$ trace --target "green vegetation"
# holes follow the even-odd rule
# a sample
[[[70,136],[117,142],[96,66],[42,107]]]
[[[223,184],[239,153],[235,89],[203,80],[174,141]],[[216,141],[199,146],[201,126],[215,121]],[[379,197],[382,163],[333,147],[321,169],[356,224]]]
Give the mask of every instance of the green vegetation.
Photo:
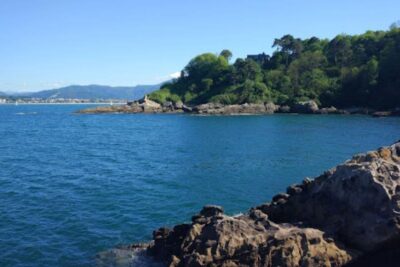
[[[176,102],[180,101],[190,104],[197,104],[209,102],[217,102],[225,104],[248,103],[259,103],[271,101],[278,104],[289,104],[304,100],[314,100],[323,106],[332,106],[343,107],[358,106],[378,108],[392,108],[400,106],[400,28],[394,23],[389,31],[369,31],[364,34],[351,36],[343,34],[336,36],[333,40],[321,39],[314,37],[303,40],[286,35],[279,39],[275,39],[273,46],[277,50],[271,56],[264,54],[249,56],[245,59],[238,58],[233,64],[228,63],[233,55],[229,50],[224,50],[218,55],[208,53],[200,55],[191,60],[186,67],[182,70],[180,78],[166,84],[159,90],[149,95],[150,99],[160,102],[171,101]]]

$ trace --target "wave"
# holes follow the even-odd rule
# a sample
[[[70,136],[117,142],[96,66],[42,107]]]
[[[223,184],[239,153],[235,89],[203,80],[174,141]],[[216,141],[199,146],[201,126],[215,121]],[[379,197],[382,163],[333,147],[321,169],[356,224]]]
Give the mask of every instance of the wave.
[[[36,112],[17,112],[19,113],[15,113],[15,115],[35,115],[38,113]]]
[[[96,257],[96,262],[95,266],[98,267],[161,267],[165,266],[161,263],[156,261],[147,255],[145,249],[114,248],[106,251],[100,252]]]

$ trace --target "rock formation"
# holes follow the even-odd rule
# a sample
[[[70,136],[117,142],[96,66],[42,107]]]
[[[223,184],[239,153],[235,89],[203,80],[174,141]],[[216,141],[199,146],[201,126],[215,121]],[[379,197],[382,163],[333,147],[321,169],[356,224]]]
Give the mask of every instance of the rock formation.
[[[319,109],[318,105],[315,101],[311,100],[309,101],[299,102],[293,105],[293,106],[291,109],[292,112],[297,113],[311,114],[316,113]]]
[[[362,114],[371,115],[375,117],[400,116],[400,108],[386,111],[376,111],[365,108],[357,108],[338,109],[332,106],[330,107],[319,108],[317,103],[312,100],[295,103],[290,106],[286,105],[280,106],[271,102],[261,103],[250,103],[226,105],[219,103],[206,103],[193,106],[188,106],[181,102],[177,102],[167,101],[161,104],[148,99],[146,95],[143,99],[137,101],[129,102],[125,105],[103,106],[81,110],[80,109],[77,113],[83,114],[121,113],[185,113],[205,115],[239,115],[256,114],[258,115],[280,113],[313,114]]]
[[[396,144],[363,154],[356,155],[350,160],[328,171],[314,179],[307,178],[300,184],[289,186],[286,192],[275,195],[271,202],[252,208],[245,214],[233,217],[224,214],[220,206],[206,206],[196,215],[192,217],[191,223],[177,225],[171,229],[161,228],[153,232],[153,242],[147,244],[140,252],[154,258],[160,264],[171,267],[192,266],[222,266],[226,267],[267,266],[345,266],[369,266],[368,263],[376,262],[374,266],[396,266],[400,257],[400,160],[400,141]]]

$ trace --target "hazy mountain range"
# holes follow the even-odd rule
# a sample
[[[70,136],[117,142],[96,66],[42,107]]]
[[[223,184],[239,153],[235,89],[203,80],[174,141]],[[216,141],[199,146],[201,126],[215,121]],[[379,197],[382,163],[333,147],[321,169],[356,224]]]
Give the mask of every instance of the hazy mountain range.
[[[58,98],[81,99],[126,99],[133,100],[142,98],[146,94],[148,94],[160,88],[161,84],[155,85],[139,85],[131,87],[115,87],[100,85],[73,85],[56,89],[45,90],[36,92],[14,93],[6,93],[0,92],[0,96],[18,97],[31,98],[38,98],[45,99]]]

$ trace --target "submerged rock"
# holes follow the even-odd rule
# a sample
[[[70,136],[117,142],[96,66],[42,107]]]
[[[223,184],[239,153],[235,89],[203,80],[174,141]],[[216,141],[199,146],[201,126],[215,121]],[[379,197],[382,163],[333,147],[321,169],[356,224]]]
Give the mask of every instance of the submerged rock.
[[[205,206],[198,215],[193,216],[191,223],[177,225],[173,229],[161,228],[153,233],[153,241],[145,251],[157,261],[163,262],[164,266],[242,266],[343,266],[347,264],[358,266],[366,261],[373,261],[374,257],[383,256],[382,251],[397,251],[396,247],[400,240],[400,142],[388,147],[384,147],[374,151],[358,155],[314,179],[305,179],[302,184],[289,186],[286,193],[277,194],[271,202],[252,208],[246,214],[232,217],[224,214],[221,206]]]

